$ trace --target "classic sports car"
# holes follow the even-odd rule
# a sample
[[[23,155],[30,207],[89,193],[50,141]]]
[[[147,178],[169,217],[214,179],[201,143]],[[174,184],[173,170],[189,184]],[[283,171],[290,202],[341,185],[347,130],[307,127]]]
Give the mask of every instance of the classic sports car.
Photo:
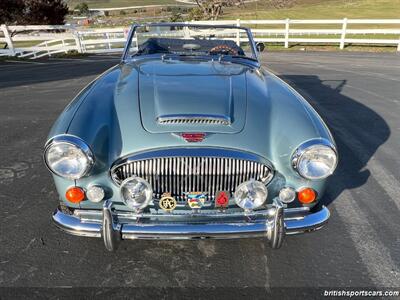
[[[61,202],[53,216],[55,224],[68,233],[81,236],[103,238],[106,248],[111,251],[116,249],[120,241],[126,239],[188,239],[264,237],[273,248],[280,248],[285,234],[296,234],[320,229],[329,219],[329,210],[320,204],[328,176],[334,172],[337,164],[337,153],[334,141],[326,125],[312,107],[295,91],[276,76],[262,68],[258,59],[258,51],[250,30],[243,27],[161,23],[132,26],[121,62],[90,83],[69,105],[54,124],[45,147],[44,156],[46,165],[52,173]]]

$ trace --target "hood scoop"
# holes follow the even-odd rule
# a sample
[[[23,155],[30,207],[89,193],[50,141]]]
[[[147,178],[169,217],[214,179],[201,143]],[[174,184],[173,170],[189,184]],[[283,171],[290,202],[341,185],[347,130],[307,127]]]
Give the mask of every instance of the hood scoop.
[[[231,125],[231,118],[224,116],[208,115],[195,114],[191,115],[167,115],[156,117],[159,124],[195,124],[216,125],[224,125],[226,126]]]
[[[179,62],[172,64],[157,61],[153,61],[141,65],[139,75],[139,92],[140,110],[143,127],[148,131],[154,133],[198,132],[223,133],[236,133],[242,130],[245,123],[247,102],[246,87],[246,77],[245,72],[238,72],[237,66],[223,65],[223,72],[216,70],[216,65],[212,62],[195,63]]]

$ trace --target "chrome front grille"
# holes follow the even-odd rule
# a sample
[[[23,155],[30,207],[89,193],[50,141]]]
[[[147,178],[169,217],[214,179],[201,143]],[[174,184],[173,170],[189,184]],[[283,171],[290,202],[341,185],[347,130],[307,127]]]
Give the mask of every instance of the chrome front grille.
[[[168,192],[179,201],[185,201],[185,193],[190,192],[202,192],[207,193],[208,201],[212,200],[218,191],[227,191],[232,194],[240,183],[252,179],[258,180],[267,183],[272,177],[272,170],[266,165],[255,161],[226,157],[202,157],[180,156],[174,157],[150,158],[125,162],[113,168],[111,174],[114,181],[119,184],[125,179],[135,175],[143,178],[149,182],[153,188],[155,198],[158,198],[164,193]]]

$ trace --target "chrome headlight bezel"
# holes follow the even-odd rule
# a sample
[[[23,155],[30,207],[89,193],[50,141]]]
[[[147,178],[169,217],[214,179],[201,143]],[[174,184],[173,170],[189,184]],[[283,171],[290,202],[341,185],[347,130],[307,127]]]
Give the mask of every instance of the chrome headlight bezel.
[[[292,156],[291,162],[294,170],[302,177],[309,180],[319,180],[324,179],[332,175],[336,168],[338,163],[338,154],[335,145],[327,139],[320,138],[322,139],[314,139],[307,141],[302,144],[297,148]],[[313,150],[318,147],[323,147],[332,151],[335,156],[335,162],[327,173],[321,176],[311,176],[307,174],[302,173],[301,169],[299,166],[304,156],[308,151]]]
[[[49,171],[58,176],[64,178],[71,180],[76,180],[86,176],[92,168],[95,162],[95,159],[92,151],[88,145],[81,139],[75,136],[69,135],[58,135],[48,141],[46,144],[43,156],[45,164]],[[59,145],[64,144],[74,147],[82,152],[86,156],[87,162],[83,172],[75,175],[73,174],[66,175],[59,172],[51,167],[48,160],[48,154],[50,149],[55,146]]]

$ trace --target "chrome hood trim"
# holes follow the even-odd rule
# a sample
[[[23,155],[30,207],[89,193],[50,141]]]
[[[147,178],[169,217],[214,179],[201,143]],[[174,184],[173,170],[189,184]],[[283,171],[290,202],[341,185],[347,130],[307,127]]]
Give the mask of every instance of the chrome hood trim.
[[[168,115],[158,116],[157,120],[159,124],[196,124],[217,125],[225,125],[227,126],[231,124],[231,118],[224,116],[209,115],[195,114],[190,115]]]

